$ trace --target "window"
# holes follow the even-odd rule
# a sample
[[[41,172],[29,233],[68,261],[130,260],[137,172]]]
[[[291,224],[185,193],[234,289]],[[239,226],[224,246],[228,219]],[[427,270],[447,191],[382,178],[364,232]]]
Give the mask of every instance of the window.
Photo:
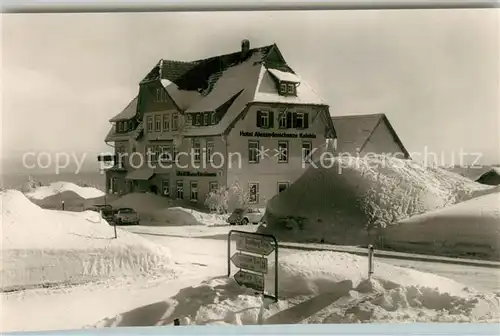
[[[260,127],[265,128],[269,128],[269,112],[265,111],[260,111]]]
[[[152,132],[153,130],[153,120],[152,116],[148,116],[147,119],[147,132]]]
[[[169,131],[170,129],[170,115],[168,114],[163,114],[163,131]]]
[[[192,143],[193,155],[193,159],[195,163],[197,163],[201,161],[201,148],[200,141],[195,139]]]
[[[162,195],[167,197],[170,196],[170,184],[169,179],[163,179],[162,182]]]
[[[205,113],[204,116],[204,125],[209,125],[209,117],[210,117],[209,113]]]
[[[211,122],[209,122],[213,125],[215,125],[217,123],[216,120],[216,116],[215,112],[212,112],[211,115]]]
[[[302,158],[303,162],[310,162],[312,159],[312,143],[310,142],[303,142],[302,145]]]
[[[159,160],[163,162],[169,162],[173,160],[172,154],[172,150],[170,145],[163,145],[165,146],[161,146],[160,151]]]
[[[159,149],[158,146],[150,145],[148,146],[146,146],[146,156],[148,160],[148,162],[156,162]]]
[[[288,84],[288,94],[290,95],[294,95],[295,93],[295,86],[292,84]]]
[[[186,124],[188,125],[192,125],[193,123],[193,118],[191,113],[190,113],[186,115]]]
[[[174,113],[172,116],[172,129],[173,131],[177,131],[178,129],[178,117],[177,113]]]
[[[279,128],[288,128],[289,126],[289,113],[286,111],[279,113]]]
[[[161,131],[161,115],[156,115],[154,116],[155,124],[155,131],[157,132]]]
[[[218,182],[210,182],[209,185],[209,192],[214,193],[216,193],[219,187],[218,186]]]
[[[248,144],[248,148],[249,162],[252,163],[258,163],[260,159],[259,146],[259,142],[257,141],[249,141]]]
[[[287,92],[287,84],[285,83],[281,83],[280,86],[280,94],[286,94]]]
[[[278,182],[278,193],[280,193],[289,187],[289,182]]]
[[[259,184],[257,183],[249,183],[249,203],[254,204],[254,203],[258,203],[259,199]]]
[[[196,181],[191,181],[190,184],[190,201],[193,202],[197,202],[198,200],[198,182]]]
[[[278,162],[283,163],[289,162],[288,161],[288,142],[286,141],[279,141],[278,144],[278,154],[277,152],[278,158]]]
[[[195,121],[195,125],[196,125],[200,126],[201,124],[201,115],[200,113],[196,113]]]
[[[184,189],[183,182],[182,180],[178,180],[177,182],[176,180],[176,198],[179,199],[183,199],[184,197]]]
[[[209,163],[213,162],[213,156],[212,158],[214,151],[214,142],[210,140],[207,140],[206,145],[206,162]]]
[[[304,113],[296,113],[295,116],[295,128],[297,128],[301,129],[305,128],[304,115]]]

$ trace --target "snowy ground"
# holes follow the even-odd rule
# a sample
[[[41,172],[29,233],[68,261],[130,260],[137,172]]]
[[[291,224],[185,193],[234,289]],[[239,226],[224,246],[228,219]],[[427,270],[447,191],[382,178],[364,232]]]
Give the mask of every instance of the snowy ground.
[[[41,209],[30,202],[20,193],[8,191],[2,194],[2,284],[6,274],[18,274],[9,281],[16,284],[28,274],[31,280],[23,285],[48,283],[42,275],[59,279],[62,272],[47,272],[40,264],[55,264],[58,269],[71,270],[73,279],[85,280],[79,267],[92,250],[98,250],[99,265],[114,265],[113,272],[95,272],[99,276],[84,284],[59,282],[59,287],[26,289],[2,293],[1,331],[15,331],[71,329],[90,327],[168,325],[176,318],[181,318],[183,324],[243,324],[312,323],[402,322],[496,322],[500,313],[500,296],[494,293],[499,291],[499,269],[391,259],[376,258],[375,271],[371,281],[366,281],[367,257],[329,251],[303,251],[280,248],[279,257],[280,302],[265,302],[252,291],[246,290],[227,277],[227,233],[233,229],[254,232],[258,226],[197,225],[193,221],[171,227],[168,221],[120,227],[117,240],[108,238],[113,229],[105,222],[98,221],[97,214],[89,212],[73,213]],[[24,264],[14,263],[21,259],[12,251],[34,251]],[[269,292],[273,292],[273,264],[265,283]],[[159,255],[166,256],[161,270],[151,269]],[[123,259],[129,263],[112,263],[117,259]],[[145,259],[134,257],[137,253],[146,255]],[[34,264],[39,271],[29,270]],[[205,217],[199,217],[197,221],[206,221]]]

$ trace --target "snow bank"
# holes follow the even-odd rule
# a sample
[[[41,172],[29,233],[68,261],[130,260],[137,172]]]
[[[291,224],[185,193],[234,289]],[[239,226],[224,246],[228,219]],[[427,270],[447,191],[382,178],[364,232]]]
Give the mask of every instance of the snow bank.
[[[113,227],[103,220],[94,212],[67,212],[42,209],[30,201],[19,191],[10,190],[1,192],[2,204],[2,290],[51,284],[65,284],[78,283],[132,275],[145,275],[157,272],[170,272],[170,257],[169,250],[134,234],[118,229],[118,239],[114,239]]]
[[[81,197],[85,199],[96,198],[104,195],[105,193],[98,189],[90,187],[81,187],[73,183],[60,181],[52,183],[48,186],[43,186],[37,187],[32,191],[26,193],[26,196],[33,199],[39,200],[68,191],[74,192]]]
[[[430,252],[441,255],[462,256],[475,256],[484,259],[500,260],[500,193],[495,193],[464,202],[442,209],[430,212],[404,220],[400,224],[382,232],[384,246],[396,249],[421,253]]]
[[[228,225],[225,221],[226,217],[222,215],[204,213],[196,210],[178,206],[180,203],[169,198],[148,193],[130,193],[110,203],[113,207],[130,207],[136,210],[142,219],[149,221],[153,224],[161,225],[165,224],[170,225],[181,226],[200,225],[213,226]]]
[[[215,214],[210,214],[197,211],[192,209],[188,209],[181,207],[174,207],[165,209],[154,212],[151,217],[156,222],[165,223],[170,225],[181,226],[201,225],[210,226],[221,226],[228,225],[226,221],[227,216]]]
[[[375,227],[379,226],[383,227],[414,215],[441,208],[473,197],[475,192],[480,192],[490,188],[479,184],[457,174],[438,168],[426,168],[416,162],[383,156],[351,157],[342,156],[332,160],[330,168],[326,165],[311,166],[299,179],[283,192],[271,199],[267,205],[266,214],[268,226],[261,229],[265,232],[272,233],[280,238],[295,241],[318,241],[322,239],[326,242],[348,244],[366,244],[366,227],[369,223]]]
[[[452,280],[429,274],[376,262],[374,274],[370,280],[366,280],[367,258],[334,252],[300,252],[280,258],[279,269],[280,300],[275,303],[256,295],[254,291],[240,286],[231,278],[222,277],[209,280],[198,286],[185,288],[168,300],[158,302],[100,321],[94,327],[171,325],[176,317],[184,324],[206,325],[211,324],[235,324],[239,325],[258,324],[338,323],[379,322],[486,322],[497,322],[500,311],[500,296],[492,294],[478,292]],[[271,275],[266,278],[269,293],[273,293]],[[273,264],[269,274],[273,273]]]

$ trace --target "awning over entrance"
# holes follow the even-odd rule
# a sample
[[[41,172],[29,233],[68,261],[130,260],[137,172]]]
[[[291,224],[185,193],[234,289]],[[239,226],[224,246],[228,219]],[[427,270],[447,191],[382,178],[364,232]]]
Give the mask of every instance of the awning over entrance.
[[[125,179],[130,180],[148,180],[152,178],[155,173],[154,172],[152,168],[148,167],[144,167],[137,169],[128,173],[125,178]]]

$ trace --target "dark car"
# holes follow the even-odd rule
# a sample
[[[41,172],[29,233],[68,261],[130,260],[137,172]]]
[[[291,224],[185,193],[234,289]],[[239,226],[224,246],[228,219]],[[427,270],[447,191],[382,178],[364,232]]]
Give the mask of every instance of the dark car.
[[[113,206],[106,204],[97,204],[89,207],[85,209],[90,211],[101,212],[102,214],[103,219],[104,219],[108,222],[112,222],[114,218],[114,214],[116,210],[111,207]]]
[[[139,225],[140,221],[138,214],[134,209],[130,208],[118,208],[114,213],[114,222],[118,225],[126,224]]]

